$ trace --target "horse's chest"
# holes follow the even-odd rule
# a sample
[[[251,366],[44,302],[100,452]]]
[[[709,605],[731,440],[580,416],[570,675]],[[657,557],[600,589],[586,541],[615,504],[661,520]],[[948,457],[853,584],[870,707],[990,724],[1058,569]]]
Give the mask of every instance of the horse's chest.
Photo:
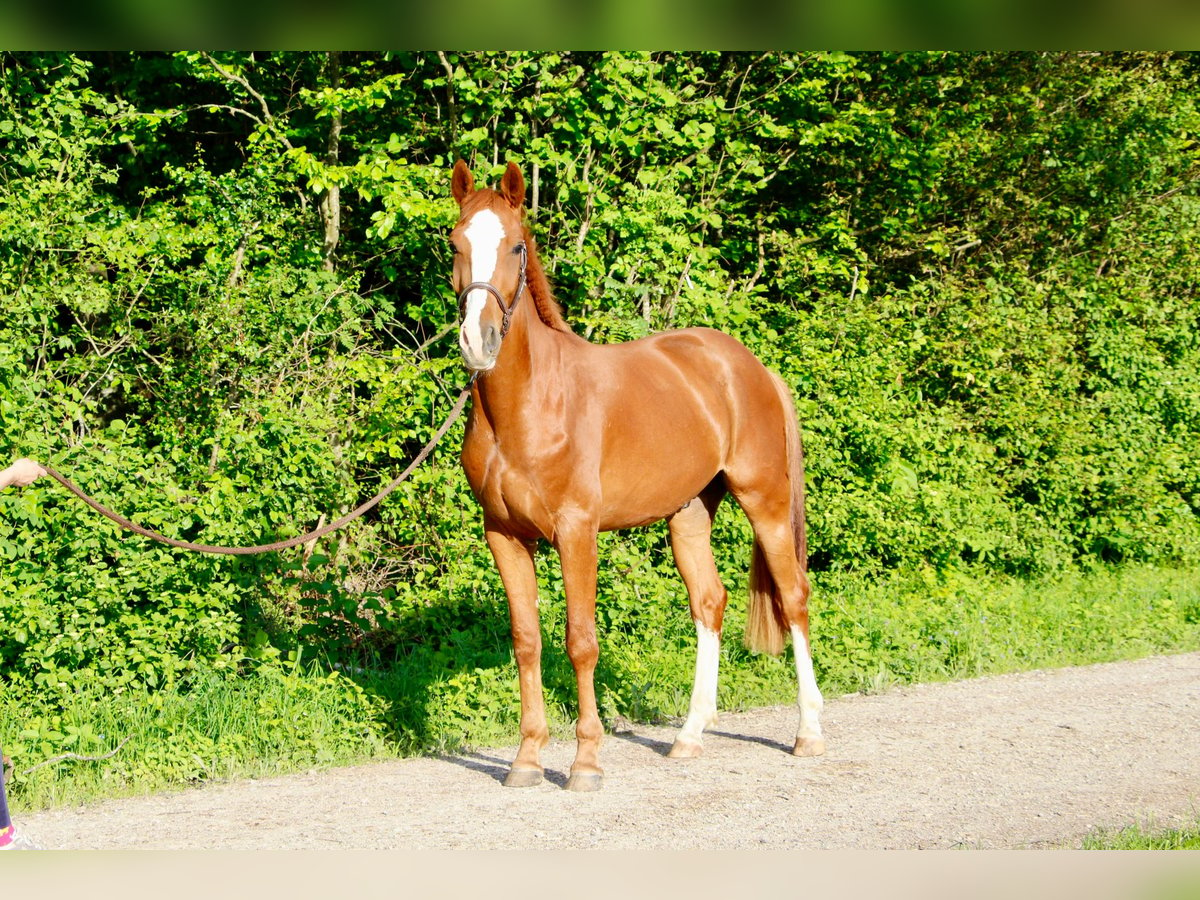
[[[534,537],[551,537],[554,530],[552,505],[548,500],[548,488],[538,476],[537,467],[516,455],[507,452],[495,441],[478,438],[465,442],[462,461],[472,491],[491,521],[514,533]]]

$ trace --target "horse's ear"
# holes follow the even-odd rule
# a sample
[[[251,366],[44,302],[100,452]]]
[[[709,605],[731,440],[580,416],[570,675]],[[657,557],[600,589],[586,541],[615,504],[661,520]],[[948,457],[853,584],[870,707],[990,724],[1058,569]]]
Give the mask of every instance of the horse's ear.
[[[474,191],[474,178],[468,166],[461,158],[455,164],[452,175],[452,193],[455,200],[461,206],[466,198]]]
[[[524,206],[525,198],[525,181],[517,165],[510,161],[501,182],[501,194],[514,209],[520,209]]]

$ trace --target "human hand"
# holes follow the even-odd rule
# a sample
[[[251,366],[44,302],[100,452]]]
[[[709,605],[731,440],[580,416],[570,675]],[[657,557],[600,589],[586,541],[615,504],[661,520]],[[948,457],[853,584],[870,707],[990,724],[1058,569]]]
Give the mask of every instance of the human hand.
[[[45,469],[33,460],[26,458],[20,458],[6,469],[0,472],[0,488],[12,485],[23,487],[30,485],[39,477],[47,474]]]

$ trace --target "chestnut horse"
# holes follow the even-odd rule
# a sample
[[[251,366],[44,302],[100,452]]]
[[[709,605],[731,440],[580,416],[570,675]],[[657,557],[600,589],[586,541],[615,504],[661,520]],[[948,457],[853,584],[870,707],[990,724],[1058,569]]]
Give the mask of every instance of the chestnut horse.
[[[754,528],[747,639],[752,648],[779,654],[789,631],[793,640],[798,681],[799,724],[793,752],[804,757],[825,751],[819,721],[823,701],[814,678],[808,643],[808,595],[802,446],[789,388],[734,338],[704,327],[675,330],[620,344],[593,345],[571,331],[553,295],[524,218],[525,181],[511,161],[497,190],[475,189],[473,175],[461,159],[453,169],[452,191],[461,215],[451,235],[454,287],[460,298],[459,344],[466,367],[476,376],[461,460],[471,487],[483,510],[486,539],[507,593],[521,698],[520,745],[505,785],[532,786],[544,778],[538,754],[548,741],[540,667],[541,644],[534,560],[535,541],[550,541],[560,556],[567,606],[566,648],[576,675],[578,692],[577,749],[567,789],[596,790],[603,779],[598,756],[602,735],[593,682],[598,653],[595,619],[598,533],[667,520],[674,558],[687,590],[699,642],[689,714],[668,755],[681,759],[701,755],[703,729],[715,723],[719,642],[727,596],[709,547],[713,518],[725,493],[733,494]]]

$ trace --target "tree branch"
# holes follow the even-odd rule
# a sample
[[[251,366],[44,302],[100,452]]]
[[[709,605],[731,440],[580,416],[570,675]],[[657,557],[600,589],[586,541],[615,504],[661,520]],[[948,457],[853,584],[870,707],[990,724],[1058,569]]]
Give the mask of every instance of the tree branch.
[[[228,81],[239,85],[258,103],[262,113],[262,118],[260,122],[270,129],[274,136],[289,150],[294,149],[287,137],[278,127],[264,96],[252,87],[245,77],[232,72],[226,69],[208,52],[204,52],[203,56],[217,73]],[[256,118],[248,113],[251,118]]]
[[[457,114],[453,81],[453,69],[444,52],[439,50],[437,55],[446,73],[447,79],[446,87],[447,91],[448,115],[450,130],[450,144],[452,148],[457,142]]]
[[[335,255],[340,236],[340,186],[336,183],[331,183],[326,189],[319,204],[324,230],[324,238],[322,252],[324,269],[329,272],[333,272],[335,267]],[[326,150],[326,166],[335,167],[339,163],[340,136],[342,128],[342,111],[339,105],[332,110]],[[340,51],[331,51],[327,58],[331,86],[335,91],[341,84]]]

